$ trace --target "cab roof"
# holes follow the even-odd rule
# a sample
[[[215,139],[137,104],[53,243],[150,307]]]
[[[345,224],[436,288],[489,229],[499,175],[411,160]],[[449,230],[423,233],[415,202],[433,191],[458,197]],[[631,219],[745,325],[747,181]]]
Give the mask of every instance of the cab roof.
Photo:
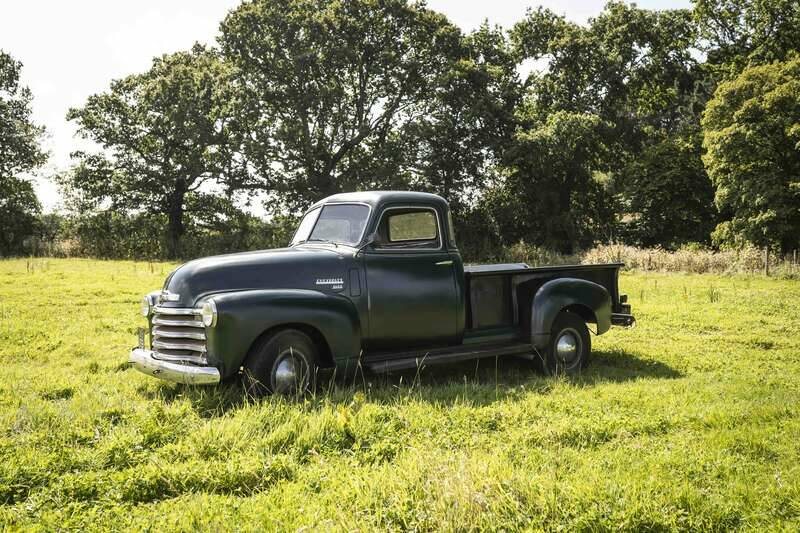
[[[354,202],[367,204],[374,208],[387,204],[404,203],[436,205],[446,210],[448,205],[445,199],[440,196],[430,193],[407,191],[364,191],[360,192],[342,193],[330,196],[314,204],[310,209],[324,204],[336,202]]]

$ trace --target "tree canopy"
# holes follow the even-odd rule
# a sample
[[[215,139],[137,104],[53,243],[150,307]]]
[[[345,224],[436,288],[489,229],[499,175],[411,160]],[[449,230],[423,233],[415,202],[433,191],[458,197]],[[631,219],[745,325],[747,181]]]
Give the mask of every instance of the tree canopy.
[[[282,203],[296,208],[333,193],[391,182],[399,170],[383,149],[394,140],[397,126],[424,109],[422,104],[447,70],[451,52],[459,43],[460,32],[444,16],[404,0],[354,0],[342,3],[323,0],[296,0],[288,3],[265,0],[253,0],[232,11],[222,24],[220,42],[224,55],[234,65],[241,99],[240,120],[245,153],[268,189],[276,192]]]
[[[735,79],[722,83],[709,103],[702,120],[704,130],[705,164],[716,188],[716,202],[721,212],[730,218],[717,228],[716,237],[721,241],[745,240],[763,246],[771,245],[786,251],[797,247],[800,242],[800,56],[787,61],[747,68]]]
[[[248,186],[248,176],[235,144],[233,110],[236,100],[229,82],[230,70],[214,50],[196,44],[191,50],[157,58],[149,71],[112,82],[110,91],[89,97],[85,106],[69,110],[68,118],[77,121],[81,135],[98,143],[104,150],[94,154],[76,153],[78,164],[62,181],[83,207],[104,207],[116,210],[142,210],[167,216],[168,252],[171,258],[180,254],[180,240],[185,231],[184,216],[186,209],[202,212],[206,203],[212,201],[212,196],[202,190],[204,185],[214,183],[222,187],[223,195]]]
[[[41,148],[40,141],[44,128],[35,124],[32,119],[32,94],[26,86],[20,84],[20,75],[22,64],[0,49],[0,255],[7,255],[20,252],[24,238],[34,233],[40,206],[31,182],[22,175],[31,171],[42,165],[46,161],[47,155]]]
[[[68,114],[83,135],[100,145],[97,151],[75,154],[76,166],[60,178],[84,236],[116,234],[138,223],[150,236],[136,239],[153,243],[158,229],[170,257],[208,249],[195,237],[212,236],[211,242],[245,248],[257,227],[277,239],[301,210],[322,197],[342,191],[369,189],[414,189],[438,193],[450,200],[462,249],[469,259],[483,259],[519,241],[570,253],[606,241],[675,248],[692,243],[714,246],[749,243],[788,250],[797,246],[797,56],[800,39],[800,6],[790,0],[695,0],[692,9],[650,10],[611,0],[597,16],[580,25],[544,7],[531,10],[509,30],[485,24],[466,34],[424,3],[410,0],[245,0],[221,22],[218,44],[155,58],[149,71],[124,77]],[[22,174],[42,162],[37,127],[30,122],[30,94],[17,86],[18,65],[4,58],[5,97],[19,117],[5,120],[2,176]],[[6,182],[0,200],[17,206],[36,217],[38,205],[28,182]],[[260,194],[271,221],[257,220],[237,205],[247,192]]]

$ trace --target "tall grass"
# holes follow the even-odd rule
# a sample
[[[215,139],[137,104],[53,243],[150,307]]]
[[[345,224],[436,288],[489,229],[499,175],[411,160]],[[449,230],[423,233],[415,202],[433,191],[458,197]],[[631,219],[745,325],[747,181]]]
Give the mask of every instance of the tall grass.
[[[499,259],[510,262],[522,262],[535,266],[566,264],[623,262],[627,270],[650,272],[680,272],[702,274],[755,274],[762,273],[764,269],[764,251],[751,247],[745,247],[741,249],[717,251],[698,247],[687,247],[674,251],[657,248],[642,248],[618,244],[599,245],[587,251],[566,255],[521,242],[507,248]],[[800,277],[800,265],[793,264],[791,257],[781,258],[771,255],[769,266],[770,274],[780,277]]]

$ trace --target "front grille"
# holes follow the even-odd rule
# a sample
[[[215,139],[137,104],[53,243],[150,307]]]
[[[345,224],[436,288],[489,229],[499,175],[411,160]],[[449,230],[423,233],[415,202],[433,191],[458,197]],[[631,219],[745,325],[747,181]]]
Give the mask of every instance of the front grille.
[[[203,364],[207,363],[206,354],[206,336],[199,310],[183,308],[171,308],[156,306],[153,313],[151,335],[151,346],[156,358],[164,360],[186,362],[196,364]]]

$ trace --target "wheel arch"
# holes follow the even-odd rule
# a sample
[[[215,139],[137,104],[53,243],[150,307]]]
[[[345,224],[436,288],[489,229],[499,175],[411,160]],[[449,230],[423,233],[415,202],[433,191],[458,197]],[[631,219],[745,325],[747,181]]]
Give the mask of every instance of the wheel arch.
[[[249,290],[214,296],[219,315],[217,326],[207,330],[209,353],[222,368],[225,377],[236,374],[256,343],[282,329],[296,329],[308,335],[319,350],[321,362],[326,365],[339,365],[359,356],[361,342],[361,327],[357,311],[349,300],[340,296],[307,290]]]
[[[267,328],[253,340],[248,349],[245,359],[249,356],[270,338],[281,331],[290,330],[297,330],[307,335],[311,340],[318,352],[319,360],[318,362],[319,366],[327,368],[335,365],[331,349],[327,340],[320,330],[310,324],[299,322],[289,322],[272,325]]]
[[[560,312],[566,311],[574,313],[580,317],[586,322],[597,324],[597,335],[607,332],[611,325],[611,298],[609,293],[603,286],[587,280],[572,278],[559,278],[543,284],[534,295],[531,305],[531,340],[533,345],[538,348],[544,348],[549,342],[553,322]]]

